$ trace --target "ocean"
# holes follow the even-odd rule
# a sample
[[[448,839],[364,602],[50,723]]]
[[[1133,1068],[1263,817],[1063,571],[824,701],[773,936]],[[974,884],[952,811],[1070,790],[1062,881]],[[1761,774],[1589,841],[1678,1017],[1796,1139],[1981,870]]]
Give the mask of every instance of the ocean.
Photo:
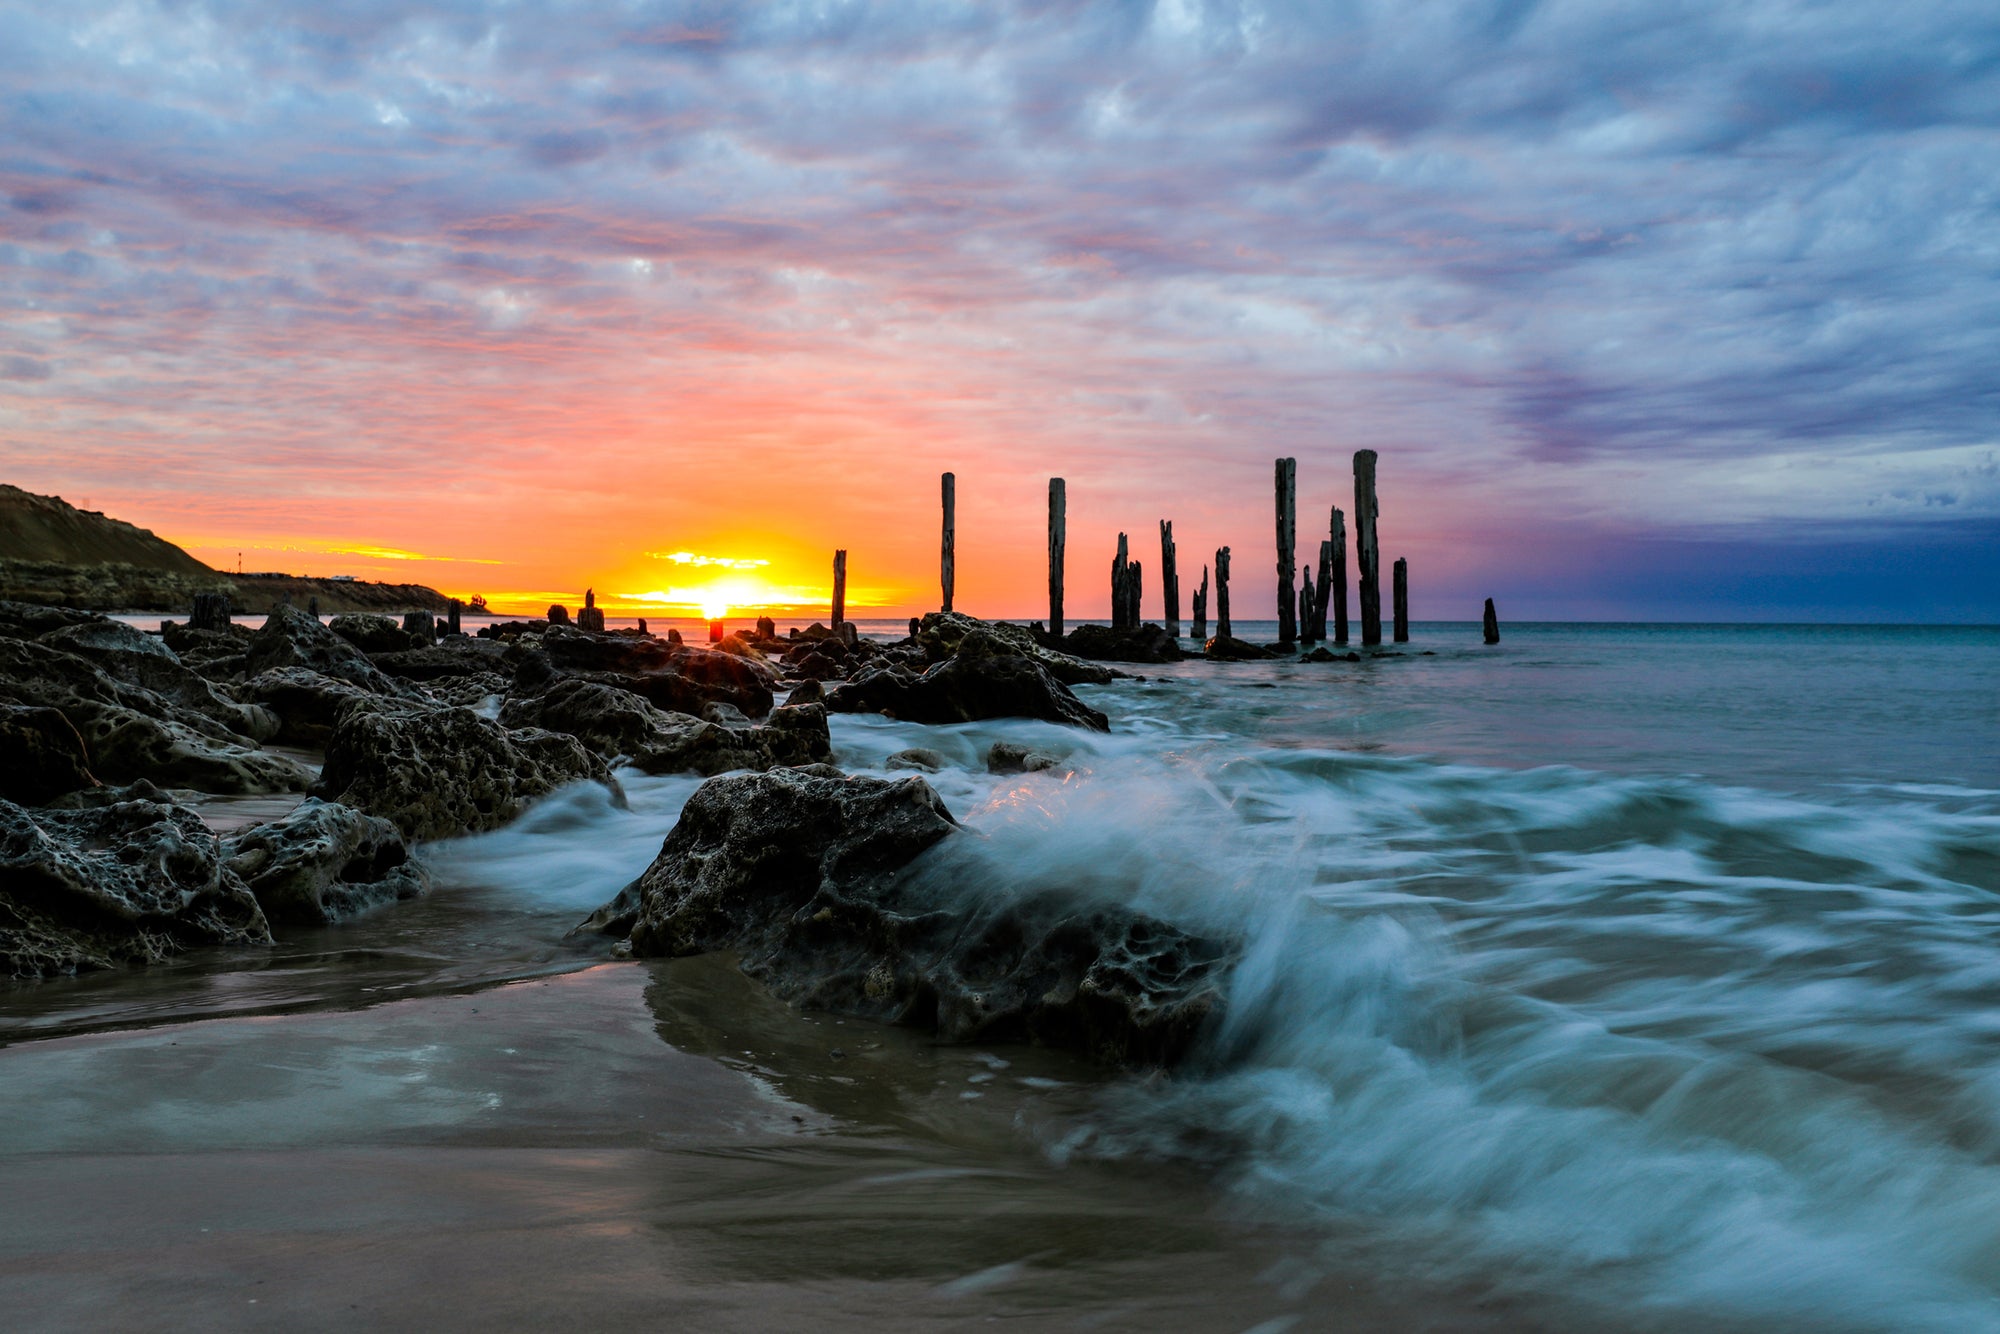
[[[836,763],[861,773],[918,744],[949,761],[930,781],[977,838],[939,846],[914,872],[968,898],[1052,891],[1133,905],[1193,929],[1245,939],[1223,1022],[1175,1075],[1113,1075],[1032,1049],[942,1049],[913,1034],[781,1007],[718,959],[618,964],[567,931],[646,867],[699,779],[624,774],[629,808],[586,786],[554,795],[509,829],[428,847],[441,884],[430,897],[261,951],[0,992],[0,1187],[34,1203],[0,1222],[0,1288],[59,1328],[165,1308],[226,1326],[285,1319],[330,1327],[384,1316],[635,1321],[669,1308],[713,1327],[1010,1321],[1027,1328],[2000,1330],[2000,627],[1511,625],[1490,649],[1472,624],[1417,624],[1411,642],[1349,664],[1182,662],[1078,693],[1113,719],[1108,736],[1015,720],[934,729],[875,717],[835,716]],[[981,757],[1003,738],[1061,756],[1054,772],[990,776]],[[143,1198],[158,1226],[103,1222]]]

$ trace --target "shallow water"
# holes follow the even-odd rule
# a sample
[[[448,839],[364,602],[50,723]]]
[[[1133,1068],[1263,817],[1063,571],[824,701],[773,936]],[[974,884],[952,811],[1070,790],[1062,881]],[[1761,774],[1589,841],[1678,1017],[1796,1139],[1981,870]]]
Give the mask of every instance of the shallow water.
[[[760,1008],[756,1040],[739,1049],[717,1037],[754,1003],[711,968],[689,985],[648,984],[651,1031],[639,1049],[557,1063],[563,1094],[444,1115],[381,1094],[380,1051],[344,1017],[414,1006],[404,1026],[474,1070],[462,1008],[495,984],[584,967],[602,947],[563,932],[645,867],[696,781],[627,775],[629,811],[589,787],[554,795],[509,830],[431,848],[443,885],[431,898],[259,953],[0,996],[0,1140],[41,1153],[192,1150],[146,1110],[164,1096],[155,1035],[278,1021],[300,1052],[328,1040],[351,1055],[302,1094],[239,1081],[220,1089],[204,1123],[219,1137],[287,1123],[284,1153],[355,1144],[462,1144],[480,1115],[488,1138],[639,1153],[662,1189],[730,1239],[675,1252],[685,1275],[755,1274],[764,1294],[868,1283],[906,1263],[968,1314],[1145,1322],[1163,1292],[1201,1328],[1268,1320],[1629,1328],[2000,1329],[2000,630],[1518,626],[1490,650],[1466,627],[1423,626],[1402,653],[1351,664],[1184,664],[1083,693],[1115,719],[1109,737],[1018,721],[934,729],[869,717],[834,720],[839,762],[864,771],[911,744],[946,756],[935,785],[978,838],[942,844],[915,869],[945,891],[987,897],[1047,889],[1115,899],[1246,944],[1225,1024],[1177,1079],[1102,1078],[1034,1053],[948,1053],[879,1029],[828,1057],[826,1019]],[[721,1093],[682,1110],[703,1150],[670,1153],[587,1073],[689,1059],[750,1079],[806,1121],[707,1126]],[[854,1210],[886,1159],[976,1182],[1033,1180],[1028,1202],[969,1185],[933,1218],[875,1226]],[[1003,778],[984,774],[981,756],[999,738],[1062,755],[1061,770]],[[1103,1249],[1112,1217],[1172,1220],[1115,1255]],[[924,1228],[969,1239],[947,1262],[909,1259]],[[19,1093],[65,1079],[109,1090],[95,1104]],[[803,1256],[814,1220],[853,1231],[852,1246]],[[594,1002],[574,1001],[537,1023],[588,1033]],[[1012,1231],[972,1221],[1016,1209],[1026,1218]],[[743,1219],[740,1193],[771,1201]],[[646,1227],[638,1205],[608,1216]]]

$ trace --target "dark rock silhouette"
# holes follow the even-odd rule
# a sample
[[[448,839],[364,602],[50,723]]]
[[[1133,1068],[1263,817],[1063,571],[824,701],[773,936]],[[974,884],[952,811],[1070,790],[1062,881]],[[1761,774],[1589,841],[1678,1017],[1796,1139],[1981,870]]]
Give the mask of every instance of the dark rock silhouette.
[[[918,675],[896,664],[872,666],[825,694],[826,707],[833,712],[878,712],[920,723],[951,723],[1001,717],[1030,717],[1107,732],[1107,716],[1083,703],[1037,659],[1016,643],[983,627],[964,634],[952,656]]]

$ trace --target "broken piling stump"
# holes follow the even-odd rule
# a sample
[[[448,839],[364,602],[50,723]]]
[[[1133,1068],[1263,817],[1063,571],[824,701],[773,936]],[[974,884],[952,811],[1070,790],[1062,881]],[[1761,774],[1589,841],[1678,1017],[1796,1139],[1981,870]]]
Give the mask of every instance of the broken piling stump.
[[[1177,555],[1170,520],[1160,520],[1162,554],[1161,574],[1163,601],[1164,627],[1169,635],[1178,638],[1180,633],[1180,594],[1177,569]]]
[[[1193,638],[1199,642],[1205,642],[1207,638],[1208,621],[1209,583],[1210,574],[1209,567],[1204,565],[1200,584],[1193,596],[1191,606],[1192,632]]]
[[[1493,598],[1485,599],[1483,618],[1483,636],[1485,645],[1494,645],[1500,642],[1499,624]]]
[[[1408,570],[1407,559],[1398,557],[1393,566],[1393,642],[1404,643],[1409,641],[1408,594]]]
[[[942,476],[942,509],[941,572],[942,612],[954,611],[955,559],[955,474],[946,471]]]
[[[831,626],[837,632],[841,630],[845,622],[845,604],[847,565],[847,550],[838,548],[834,554],[833,573],[833,591],[831,609]]]
[[[1379,645],[1381,641],[1381,599],[1377,526],[1376,470],[1377,454],[1372,450],[1360,450],[1354,454],[1356,543],[1363,645]]]
[[[1217,550],[1215,557],[1216,595],[1217,608],[1216,621],[1216,635],[1222,638],[1232,638],[1231,629],[1229,595],[1228,589],[1230,548],[1226,546]]]
[[[1274,482],[1276,519],[1278,636],[1281,643],[1290,644],[1297,640],[1295,565],[1296,529],[1296,459],[1280,458],[1275,461]]]
[[[1049,633],[1053,639],[1060,640],[1064,634],[1063,596],[1064,592],[1064,565],[1066,534],[1066,484],[1063,478],[1052,478],[1049,483],[1048,520],[1048,577],[1050,604]]]

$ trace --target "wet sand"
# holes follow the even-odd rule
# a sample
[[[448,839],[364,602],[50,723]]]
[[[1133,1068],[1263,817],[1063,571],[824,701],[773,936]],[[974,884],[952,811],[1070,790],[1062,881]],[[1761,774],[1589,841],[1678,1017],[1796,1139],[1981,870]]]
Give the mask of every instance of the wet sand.
[[[609,964],[462,994],[413,998],[356,1010],[227,1018],[19,1043],[0,1052],[0,1303],[11,1329],[317,1328],[932,1328],[997,1321],[1029,1329],[1489,1329],[1533,1324],[1480,1304],[1377,1292],[1276,1228],[1235,1221],[1189,1169],[1056,1162],[1038,1147],[1085,1107],[1102,1075],[1048,1052],[938,1048],[911,1033],[787,1011],[717,958],[664,964]]]

